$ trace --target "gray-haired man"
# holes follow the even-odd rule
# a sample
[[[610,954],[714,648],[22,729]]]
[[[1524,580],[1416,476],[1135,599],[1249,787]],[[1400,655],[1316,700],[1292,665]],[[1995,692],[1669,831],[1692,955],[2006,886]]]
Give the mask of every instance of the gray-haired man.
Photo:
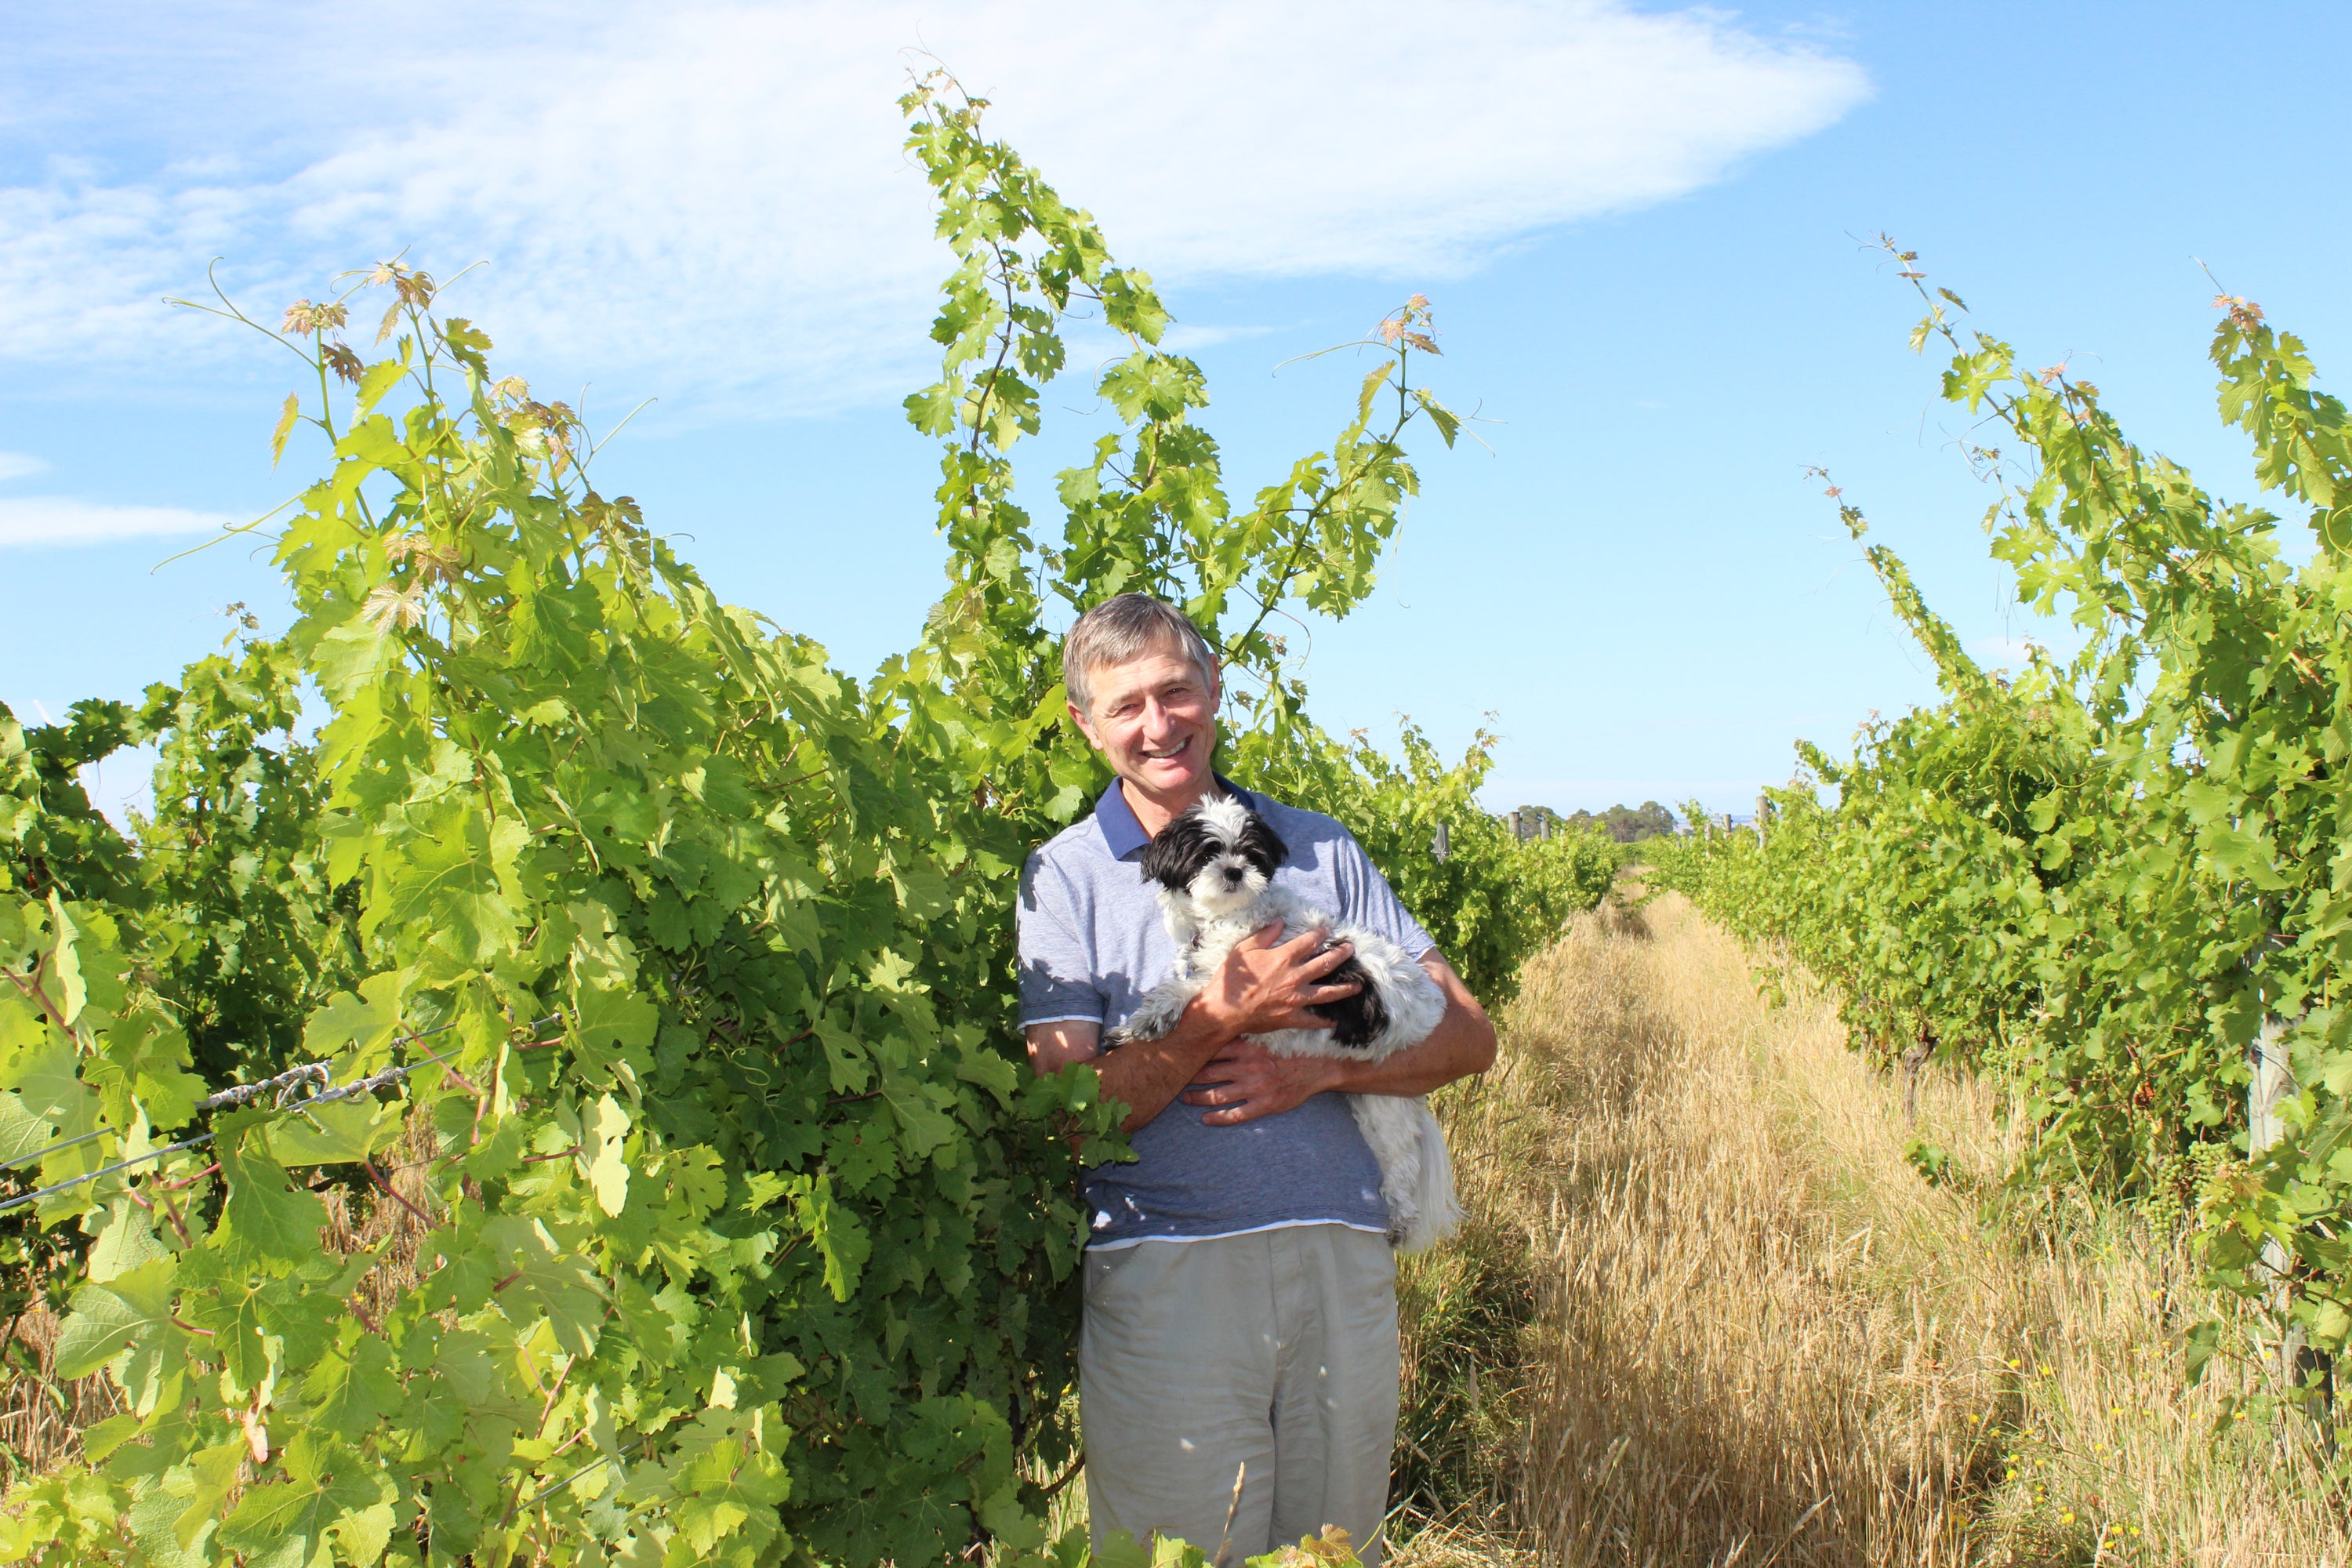
[[[1023,1018],[1031,1060],[1041,1073],[1085,1060],[1100,1071],[1106,1099],[1122,1102],[1138,1162],[1089,1171],[1084,1184],[1090,1223],[1080,1361],[1081,1408],[1093,1531],[1179,1536],[1234,1562],[1333,1523],[1346,1527],[1376,1568],[1393,1440],[1399,1372],[1393,1276],[1377,1165],[1340,1094],[1421,1094],[1491,1065],[1496,1039],[1489,1019],[1346,830],[1331,818],[1242,792],[1213,771],[1220,670],[1200,633],[1172,606],[1130,593],[1088,611],[1065,642],[1070,714],[1118,775],[1093,813],[1033,854],[1024,872],[1019,917]],[[1280,1028],[1329,1026],[1305,1007],[1349,992],[1323,981],[1347,952],[1316,952],[1322,932],[1267,930],[1235,950],[1170,1036],[1104,1052],[1099,1042],[1171,968],[1175,955],[1154,895],[1135,864],[1154,835],[1202,797],[1239,795],[1284,838],[1290,858],[1276,874],[1316,906],[1396,940],[1435,976],[1449,999],[1444,1019],[1427,1039],[1379,1063],[1273,1057],[1247,1037]]]

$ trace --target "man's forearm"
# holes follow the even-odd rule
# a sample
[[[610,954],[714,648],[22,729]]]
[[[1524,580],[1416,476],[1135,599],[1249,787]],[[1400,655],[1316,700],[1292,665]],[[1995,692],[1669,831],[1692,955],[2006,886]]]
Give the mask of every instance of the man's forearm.
[[[1381,1060],[1370,1062],[1341,1059],[1333,1064],[1339,1069],[1334,1088],[1342,1092],[1417,1096],[1426,1094],[1466,1076],[1481,1072],[1492,1062],[1492,1052],[1480,1050],[1475,1038],[1442,1026],[1428,1037]]]
[[[1129,1042],[1094,1058],[1105,1101],[1116,1100],[1129,1108],[1121,1130],[1131,1134],[1145,1125],[1190,1085],[1207,1063],[1234,1037],[1199,996],[1194,998],[1171,1033],[1154,1040]]]

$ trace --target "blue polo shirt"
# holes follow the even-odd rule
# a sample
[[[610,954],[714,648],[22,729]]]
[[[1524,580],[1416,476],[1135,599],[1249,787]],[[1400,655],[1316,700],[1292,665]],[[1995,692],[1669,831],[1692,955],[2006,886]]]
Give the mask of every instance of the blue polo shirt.
[[[1136,1162],[1095,1167],[1083,1177],[1092,1247],[1111,1249],[1149,1239],[1202,1239],[1298,1225],[1338,1224],[1379,1233],[1387,1227],[1379,1170],[1343,1096],[1326,1092],[1287,1111],[1234,1126],[1208,1126],[1205,1109],[1174,1100],[1131,1138]],[[1116,1027],[1173,968],[1177,955],[1151,884],[1137,867],[1149,840],[1115,780],[1091,814],[1041,847],[1026,862],[1020,888],[1018,922],[1022,1025],[1079,1019]],[[1328,816],[1293,808],[1227,784],[1223,786],[1265,818],[1289,851],[1275,879],[1337,919],[1386,935],[1416,958],[1435,945],[1406,911],[1350,834]]]

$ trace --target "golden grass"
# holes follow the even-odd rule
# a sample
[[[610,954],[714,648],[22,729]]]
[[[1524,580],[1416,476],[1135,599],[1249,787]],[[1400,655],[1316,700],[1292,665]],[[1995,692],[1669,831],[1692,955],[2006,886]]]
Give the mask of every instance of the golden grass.
[[[1648,908],[1648,935],[1604,911],[1535,963],[1507,1021],[1504,1063],[1444,1109],[1472,1224],[1462,1244],[1407,1268],[1408,1411],[1400,1473],[1412,1481],[1395,1562],[1422,1568],[1500,1559],[1568,1564],[1830,1565],[2012,1563],[2347,1564],[2352,1533],[2324,1503],[2309,1459],[2231,1415],[2242,1365],[2183,1386],[2179,1331],[2207,1309],[2179,1247],[2125,1216],[2085,1206],[2000,1213],[1996,1181],[2011,1159],[1990,1089],[1949,1074],[1922,1077],[1917,1132],[1949,1152],[1951,1180],[1930,1187],[1908,1162],[1902,1092],[1847,1050],[1832,1003],[1797,979],[1780,1006],[1759,996],[1740,948],[1671,896]]]
[[[29,1305],[14,1318],[0,1318],[0,1489],[49,1468],[65,1456],[78,1452],[80,1430],[120,1411],[124,1405],[110,1380],[101,1375],[69,1382],[54,1376],[54,1347],[59,1320],[43,1305]]]
[[[13,1321],[0,1317],[0,1489],[79,1458],[81,1431],[126,1407],[110,1376],[103,1372],[72,1381],[55,1377],[54,1345],[60,1320],[43,1306],[32,1305]],[[320,1239],[327,1250],[341,1257],[382,1245],[381,1261],[362,1279],[351,1300],[368,1323],[377,1324],[415,1279],[415,1260],[420,1240],[430,1228],[425,1216],[437,1205],[422,1173],[436,1150],[430,1121],[419,1114],[391,1149],[378,1155],[397,1201],[361,1188],[354,1198],[309,1172],[326,1205],[328,1220]]]

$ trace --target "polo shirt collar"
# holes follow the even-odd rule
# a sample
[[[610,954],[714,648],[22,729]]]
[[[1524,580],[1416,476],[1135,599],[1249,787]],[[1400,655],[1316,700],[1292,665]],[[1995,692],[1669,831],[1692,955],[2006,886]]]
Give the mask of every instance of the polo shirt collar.
[[[1094,817],[1113,858],[1124,861],[1139,856],[1150,841],[1123,794],[1119,781],[1115,777],[1095,808]],[[1216,782],[1225,793],[1255,811],[1263,809],[1255,796],[1217,773]]]

